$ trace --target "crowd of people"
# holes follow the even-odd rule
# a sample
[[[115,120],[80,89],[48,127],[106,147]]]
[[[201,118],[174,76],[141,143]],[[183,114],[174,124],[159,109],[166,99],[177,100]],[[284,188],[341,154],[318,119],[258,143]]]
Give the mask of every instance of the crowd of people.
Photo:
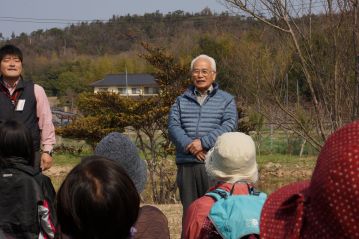
[[[249,135],[236,131],[238,119],[234,97],[218,88],[218,84],[214,83],[216,76],[216,65],[214,59],[204,54],[193,59],[191,66],[192,85],[176,100],[169,114],[169,134],[176,147],[177,181],[183,210],[181,238],[201,238],[359,238],[359,121],[352,122],[336,131],[328,138],[320,152],[311,180],[291,184],[279,189],[268,196],[255,188],[256,182],[259,178],[255,143]],[[56,193],[49,177],[41,173],[52,165],[52,147],[55,142],[53,128],[49,122],[48,103],[40,86],[22,79],[22,53],[16,46],[6,45],[0,49],[1,72],[0,89],[0,238],[62,238],[66,239],[151,238],[170,238],[167,218],[157,207],[148,205],[141,206],[141,194],[145,188],[147,180],[147,163],[140,157],[137,148],[126,135],[116,132],[110,133],[98,143],[92,156],[85,157],[69,172]]]

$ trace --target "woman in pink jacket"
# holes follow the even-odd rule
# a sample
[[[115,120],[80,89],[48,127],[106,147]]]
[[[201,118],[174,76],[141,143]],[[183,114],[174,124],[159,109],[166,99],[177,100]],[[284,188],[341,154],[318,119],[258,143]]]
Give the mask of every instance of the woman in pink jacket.
[[[256,155],[255,144],[251,137],[243,133],[235,132],[230,133],[225,133],[218,138],[215,145],[208,153],[206,157],[206,170],[209,176],[216,181],[216,185],[208,190],[211,191],[218,188],[225,189],[228,193],[233,188],[233,195],[245,194],[249,194],[249,190],[258,179],[258,172],[256,160]],[[208,217],[211,208],[215,201],[212,197],[206,195],[194,201],[187,210],[184,224],[183,233],[184,238],[190,239],[199,238],[222,238]]]

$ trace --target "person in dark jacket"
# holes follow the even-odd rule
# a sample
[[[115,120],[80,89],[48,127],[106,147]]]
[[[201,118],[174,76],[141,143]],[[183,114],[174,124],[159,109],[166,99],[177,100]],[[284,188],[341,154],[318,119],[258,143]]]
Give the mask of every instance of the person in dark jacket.
[[[233,96],[226,92],[219,89],[219,85],[214,82],[216,78],[216,64],[214,59],[206,55],[200,55],[191,61],[191,76],[193,83],[182,95],[177,98],[170,111],[168,126],[169,134],[176,147],[177,183],[179,189],[181,202],[183,206],[183,219],[188,206],[195,200],[204,195],[209,188],[209,181],[205,169],[204,163],[206,154],[214,145],[218,136],[226,132],[236,131],[237,127],[238,115],[235,101]]]
[[[52,166],[52,155],[53,145],[56,143],[54,126],[52,122],[52,115],[48,99],[44,90],[41,86],[33,83],[32,81],[24,80],[22,76],[23,64],[23,55],[20,49],[13,45],[5,45],[0,48],[0,120],[4,120],[15,119],[24,124],[27,129],[31,132],[35,154],[35,161],[34,166],[36,170],[46,170]]]
[[[29,130],[22,123],[12,120],[0,123],[0,228],[7,238],[54,238],[56,234],[56,218],[54,209],[55,191],[49,178],[33,168],[34,160],[34,150],[32,146],[33,141]]]

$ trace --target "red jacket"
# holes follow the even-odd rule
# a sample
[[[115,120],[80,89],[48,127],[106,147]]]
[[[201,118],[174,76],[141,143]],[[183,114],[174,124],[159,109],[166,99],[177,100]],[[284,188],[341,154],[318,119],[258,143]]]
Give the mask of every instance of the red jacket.
[[[184,224],[183,233],[185,239],[190,239],[203,238],[207,237],[203,230],[208,228],[208,224],[209,220],[207,216],[208,216],[211,208],[215,201],[212,197],[208,196],[203,196],[196,200],[191,204],[187,210]],[[245,194],[249,194],[247,184],[239,183],[235,185],[233,194],[236,195]],[[209,189],[209,191],[213,191],[214,189],[219,188],[223,189],[229,192],[232,188],[232,184],[228,183],[222,183],[215,186]]]

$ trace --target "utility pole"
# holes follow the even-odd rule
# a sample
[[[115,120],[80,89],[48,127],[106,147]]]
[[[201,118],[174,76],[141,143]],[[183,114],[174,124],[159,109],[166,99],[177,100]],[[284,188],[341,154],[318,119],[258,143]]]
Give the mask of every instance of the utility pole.
[[[285,100],[287,109],[289,109],[289,86],[288,77],[288,73],[286,73],[285,78],[286,83],[286,87]]]
[[[127,71],[127,67],[125,64],[125,72],[126,86],[126,92],[127,98],[129,96],[128,89],[128,81],[127,74],[128,76]]]

